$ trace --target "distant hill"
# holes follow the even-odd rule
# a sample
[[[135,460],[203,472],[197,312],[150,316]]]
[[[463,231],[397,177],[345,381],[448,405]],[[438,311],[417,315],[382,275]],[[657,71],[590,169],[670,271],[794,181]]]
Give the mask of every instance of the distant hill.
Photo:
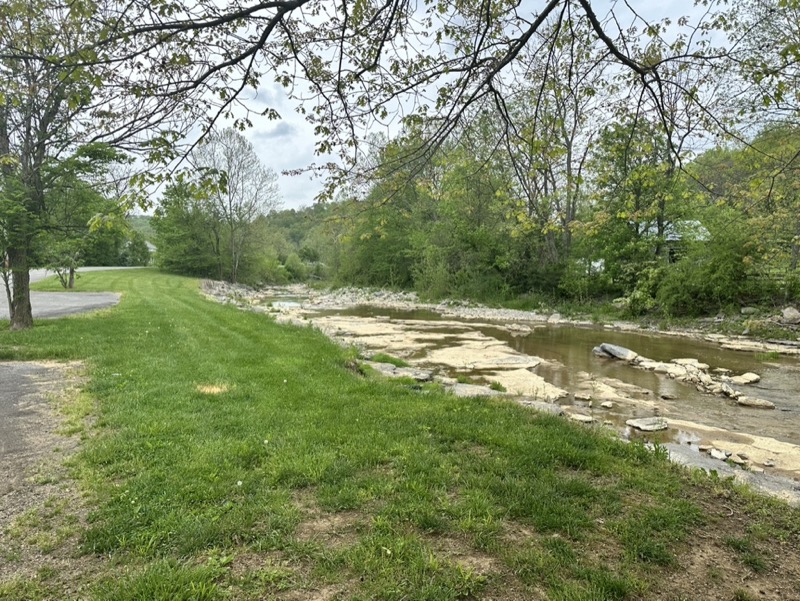
[[[154,242],[155,236],[155,232],[151,224],[151,216],[145,215],[133,215],[127,217],[128,222],[133,230],[140,232],[148,242]]]

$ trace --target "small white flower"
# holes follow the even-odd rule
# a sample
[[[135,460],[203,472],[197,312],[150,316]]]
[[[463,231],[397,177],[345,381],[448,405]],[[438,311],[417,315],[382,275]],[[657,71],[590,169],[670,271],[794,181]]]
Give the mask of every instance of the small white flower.
[[[287,379],[284,379],[283,382],[285,385],[287,383]]]
[[[237,482],[237,486],[242,486],[243,482],[240,480],[238,481]]]

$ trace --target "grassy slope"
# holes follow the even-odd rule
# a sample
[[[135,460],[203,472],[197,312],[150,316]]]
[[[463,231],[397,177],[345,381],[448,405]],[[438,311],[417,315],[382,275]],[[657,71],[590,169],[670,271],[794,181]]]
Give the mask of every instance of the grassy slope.
[[[683,599],[680,586],[662,586],[685,573],[685,556],[698,538],[713,538],[716,550],[755,578],[794,569],[798,545],[798,512],[760,500],[740,499],[726,486],[691,476],[638,445],[626,445],[560,419],[539,415],[504,401],[462,399],[362,376],[352,367],[351,356],[311,329],[275,325],[265,317],[203,300],[194,281],[146,270],[83,274],[81,289],[123,291],[119,307],[90,316],[39,322],[32,332],[0,334],[0,359],[81,359],[89,366],[88,393],[98,401],[98,419],[76,464],[94,508],[80,546],[83,553],[107,558],[108,577],[86,576],[94,599],[214,599],[309,598],[314,590],[323,598],[446,600],[466,597],[504,599]],[[60,597],[45,583],[15,582],[0,584],[0,599]],[[747,591],[701,573],[699,587],[747,600]],[[737,504],[734,521],[729,520],[728,504]]]

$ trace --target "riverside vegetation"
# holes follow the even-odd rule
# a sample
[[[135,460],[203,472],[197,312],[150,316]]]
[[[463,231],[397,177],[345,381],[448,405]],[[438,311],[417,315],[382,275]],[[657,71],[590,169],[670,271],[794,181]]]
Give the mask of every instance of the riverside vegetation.
[[[800,514],[796,508],[753,495],[727,482],[670,465],[663,453],[528,410],[505,400],[455,398],[434,387],[422,389],[363,373],[353,352],[337,347],[314,329],[276,324],[266,317],[203,299],[196,280],[143,271],[84,274],[81,289],[122,291],[118,307],[91,315],[41,322],[32,331],[0,333],[0,358],[7,360],[79,360],[85,365],[87,384],[70,413],[84,415],[81,450],[70,461],[72,481],[63,486],[80,488],[89,515],[84,521],[77,508],[49,498],[16,524],[5,525],[0,560],[15,567],[15,577],[0,582],[0,599],[61,599],[69,589],[75,598],[99,600],[332,599],[557,599],[562,600],[649,599],[787,599],[800,597]],[[68,570],[56,558],[68,558]]]

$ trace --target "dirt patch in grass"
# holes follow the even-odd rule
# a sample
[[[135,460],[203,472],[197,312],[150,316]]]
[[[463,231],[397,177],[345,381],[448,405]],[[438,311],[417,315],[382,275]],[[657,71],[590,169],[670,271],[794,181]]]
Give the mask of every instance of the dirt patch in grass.
[[[342,512],[338,513],[319,514],[298,524],[295,533],[300,541],[317,542],[326,546],[339,547],[354,544],[357,539],[356,530],[366,517],[357,512]]]
[[[84,381],[80,364],[74,363],[13,362],[0,364],[3,386],[2,397],[3,441],[0,465],[0,584],[13,592],[15,586],[25,587],[25,581],[36,581],[38,586],[58,590],[64,598],[73,597],[81,592],[84,580],[81,575],[95,571],[95,558],[78,556],[78,537],[85,527],[88,510],[76,483],[64,463],[78,449],[80,428],[75,423],[81,419],[75,405],[81,402],[80,389]]]
[[[327,512],[321,509],[317,503],[314,489],[305,489],[301,492],[297,491],[293,496],[296,504],[303,515],[303,520],[296,526],[295,535],[299,541],[318,543],[324,546],[337,548],[351,545],[357,542],[357,530],[366,524],[368,517],[364,513],[355,511]]]
[[[763,501],[758,502],[759,515],[753,515],[745,499],[724,490],[715,495],[709,494],[708,490],[696,489],[693,501],[702,507],[709,519],[707,524],[696,529],[689,542],[677,555],[677,565],[667,573],[659,573],[653,579],[652,598],[661,601],[677,601],[683,599],[704,599],[726,601],[750,599],[777,601],[800,599],[800,524],[795,523],[791,531],[786,528],[785,518],[796,522],[797,512],[776,503],[769,512],[763,512]]]
[[[216,395],[222,394],[228,391],[229,387],[226,385],[197,385],[196,387],[197,391],[203,394]]]

